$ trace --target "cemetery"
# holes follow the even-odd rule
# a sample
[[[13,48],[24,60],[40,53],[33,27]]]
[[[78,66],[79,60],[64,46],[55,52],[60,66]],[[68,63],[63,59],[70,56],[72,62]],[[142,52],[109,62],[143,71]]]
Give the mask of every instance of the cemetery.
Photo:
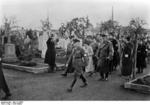
[[[0,28],[0,49],[2,53],[2,68],[8,78],[7,81],[13,81],[17,84],[10,82],[10,86],[15,94],[17,91],[20,96],[15,95],[13,98],[16,99],[27,99],[31,100],[42,99],[57,99],[61,100],[70,99],[99,99],[100,96],[103,100],[109,99],[129,99],[128,96],[132,99],[140,99],[141,97],[138,93],[143,93],[142,98],[150,99],[144,94],[150,94],[150,72],[148,71],[150,67],[149,65],[150,59],[150,30],[144,27],[145,21],[139,18],[131,18],[127,25],[121,25],[118,21],[114,19],[113,8],[112,9],[112,14],[111,18],[96,24],[96,26],[93,25],[88,16],[84,17],[74,17],[66,21],[60,25],[58,29],[53,29],[48,15],[44,20],[40,20],[40,29],[26,28],[22,26],[18,26],[14,18],[5,17],[2,25]],[[80,92],[75,92],[72,94],[67,94],[64,91],[65,86],[68,86],[68,82],[73,80],[70,78],[74,78],[74,84],[76,81],[78,76],[89,86],[82,91],[76,87],[75,88]],[[139,69],[146,69],[143,74],[143,71],[138,74],[137,61],[138,56],[137,55],[140,41],[147,45],[145,49],[146,53],[146,59],[144,59],[147,66]],[[49,40],[52,40],[54,47],[54,56],[50,58],[45,55],[51,53],[47,51],[49,48],[48,43]],[[80,60],[82,64],[82,62],[86,62],[83,67],[80,67],[82,73],[77,73],[79,68],[73,65],[76,60]],[[53,68],[49,63],[45,62],[45,58],[51,59],[54,57],[54,72],[50,72]],[[86,70],[89,64],[90,59],[93,66],[93,72],[87,72]],[[124,72],[127,72],[128,67],[127,62],[132,64],[130,67],[129,72],[132,71],[127,75],[123,75],[123,67],[126,68]],[[80,50],[84,50],[80,57],[75,57],[76,52],[80,52]],[[105,64],[109,70],[104,73],[102,68]],[[130,54],[124,54],[127,52],[123,49],[128,48]],[[123,64],[123,60],[128,58],[130,60]],[[116,67],[114,64],[114,59],[118,59]],[[69,77],[66,73],[65,77],[62,73],[67,71],[68,70]],[[84,75],[87,80],[89,84],[84,81]],[[70,56],[68,53],[71,45],[71,50]],[[137,91],[134,93],[127,90],[132,90]],[[114,43],[114,39],[116,42],[116,46]],[[82,49],[75,50],[80,47]],[[128,95],[124,98],[124,94]],[[106,57],[105,55],[105,54],[109,53]],[[71,71],[73,68],[75,72]],[[96,79],[101,77],[98,81]],[[104,54],[104,57],[100,54]],[[124,79],[125,76],[128,79]],[[107,52],[102,52],[104,50]],[[103,58],[105,58],[102,63]],[[108,47],[106,46],[108,43]],[[92,49],[90,52],[90,48]],[[84,59],[86,56],[86,60]],[[87,74],[91,73],[91,75]],[[121,87],[123,84],[123,88]],[[136,97],[132,96],[136,95]]]
[[[24,71],[36,74],[39,73],[43,73],[47,72],[48,66],[48,65],[44,63],[43,59],[44,59],[47,48],[46,43],[42,43],[45,42],[48,40],[49,31],[43,31],[42,34],[44,35],[40,35],[39,36],[40,32],[31,30],[25,31],[22,27],[21,31],[19,30],[15,30],[15,34],[14,31],[8,32],[10,27],[10,23],[7,22],[7,18],[6,20],[5,27],[6,27],[5,30],[7,32],[2,38],[2,42],[3,44],[6,43],[4,47],[4,52],[3,67],[8,69],[12,69],[22,71]],[[65,56],[66,43],[64,39],[61,39],[60,43],[57,45],[58,47],[56,50],[58,59],[64,57],[62,56],[66,57]],[[57,62],[57,66],[56,70],[63,70],[64,64],[58,63]],[[19,54],[17,58],[16,51],[17,50],[18,50],[20,55]],[[58,33],[54,33],[55,35],[55,37],[57,37],[56,34]],[[14,44],[12,43],[10,42],[14,42]],[[16,49],[17,47],[18,49]]]

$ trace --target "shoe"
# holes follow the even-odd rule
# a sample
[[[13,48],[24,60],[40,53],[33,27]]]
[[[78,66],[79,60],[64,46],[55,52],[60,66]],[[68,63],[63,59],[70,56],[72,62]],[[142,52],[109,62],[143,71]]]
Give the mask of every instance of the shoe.
[[[52,73],[56,73],[56,71],[52,71]]]
[[[82,88],[83,88],[87,86],[89,84],[85,83],[84,84],[84,85],[79,86]]]
[[[102,78],[98,79],[98,81],[103,81],[104,79],[105,78]]]
[[[68,75],[66,74],[60,74],[65,77]]]
[[[11,97],[11,93],[9,93],[5,95],[2,99],[2,100],[6,100],[9,99],[10,95]]]
[[[72,90],[73,89],[69,88],[68,87],[67,92],[72,92]]]
[[[105,78],[105,81],[108,81],[108,78]]]
[[[48,73],[55,73],[55,71],[48,71]]]

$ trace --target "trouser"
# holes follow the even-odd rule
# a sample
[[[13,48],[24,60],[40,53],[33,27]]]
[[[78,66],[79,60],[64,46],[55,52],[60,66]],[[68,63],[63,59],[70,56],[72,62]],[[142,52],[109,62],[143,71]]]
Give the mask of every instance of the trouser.
[[[10,93],[8,86],[4,77],[3,75],[2,77],[2,81],[1,79],[2,83],[3,84],[0,84],[1,85],[1,89],[5,92],[6,96],[7,94],[11,94]]]
[[[109,72],[103,73],[105,72],[100,72],[100,75],[102,79],[108,78]]]
[[[143,73],[143,68],[142,67],[138,67],[138,71],[136,72],[140,73]]]
[[[109,63],[109,72],[112,72],[113,70],[113,60],[110,60]]]
[[[53,72],[55,67],[55,65],[49,65],[48,73],[49,72]]]
[[[74,76],[74,78],[71,84],[70,88],[73,88],[77,80],[78,76],[76,73]],[[85,84],[87,82],[84,76],[83,75],[82,73],[80,76],[79,76],[83,83]]]
[[[97,71],[97,60],[96,56],[93,56],[93,63],[95,70],[96,73]]]

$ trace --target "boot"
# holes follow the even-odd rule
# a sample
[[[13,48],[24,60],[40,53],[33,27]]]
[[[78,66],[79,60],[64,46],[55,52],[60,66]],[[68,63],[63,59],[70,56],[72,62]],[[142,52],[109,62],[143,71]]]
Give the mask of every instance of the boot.
[[[79,87],[83,88],[87,86],[89,84],[85,83]]]
[[[108,81],[108,78],[103,79],[106,81]]]
[[[72,92],[72,88],[68,88],[67,91],[68,92]]]
[[[61,76],[67,77],[67,73],[64,73],[60,75],[63,75]]]
[[[99,78],[98,81],[104,81],[106,79],[102,78]]]

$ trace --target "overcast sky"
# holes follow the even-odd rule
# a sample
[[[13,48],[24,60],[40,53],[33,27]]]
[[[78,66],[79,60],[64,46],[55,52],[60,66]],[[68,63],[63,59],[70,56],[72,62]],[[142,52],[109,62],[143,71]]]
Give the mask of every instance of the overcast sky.
[[[48,14],[53,27],[53,28],[57,28],[62,24],[60,23],[65,23],[75,17],[84,17],[88,16],[92,24],[95,26],[97,22],[105,21],[111,18],[112,5],[114,8],[114,19],[118,21],[119,23],[123,25],[127,25],[129,22],[131,18],[139,17],[143,19],[148,23],[146,27],[150,28],[150,2],[148,2],[148,0],[129,1],[121,0],[74,0],[1,0],[0,13],[3,13],[1,14],[0,15],[0,24],[2,24],[2,18],[3,16],[12,17],[16,17],[18,26],[22,26],[28,28],[37,28],[39,29],[41,25],[40,20],[46,18]]]

